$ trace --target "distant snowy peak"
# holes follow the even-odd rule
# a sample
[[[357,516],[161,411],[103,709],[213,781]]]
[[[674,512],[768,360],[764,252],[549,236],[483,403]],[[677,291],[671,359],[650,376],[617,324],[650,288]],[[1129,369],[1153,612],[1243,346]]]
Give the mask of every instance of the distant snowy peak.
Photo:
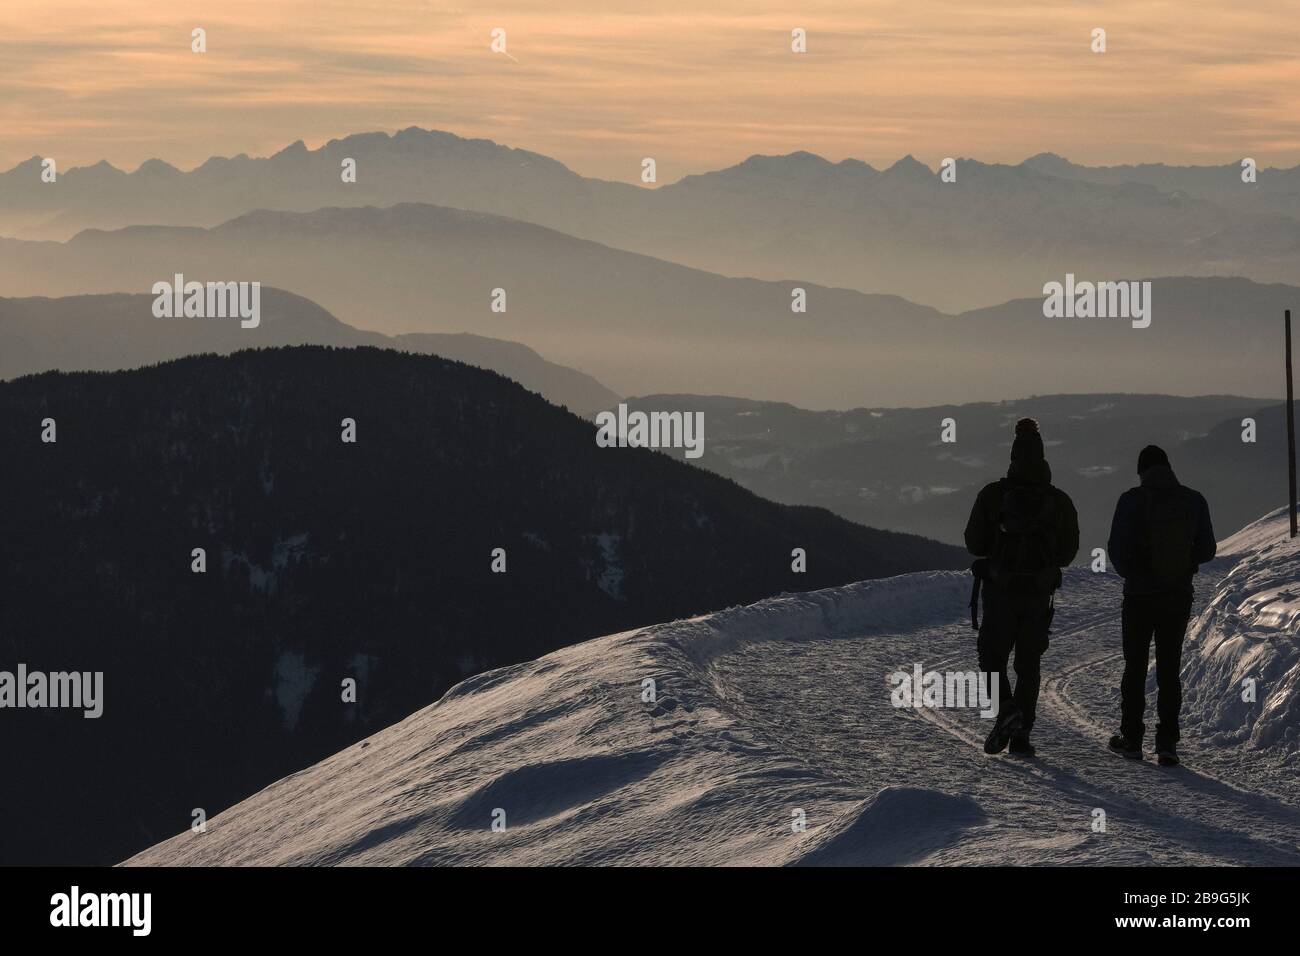
[[[934,174],[932,170],[909,153],[893,164],[884,171],[887,176],[921,182],[927,182],[931,180]]]

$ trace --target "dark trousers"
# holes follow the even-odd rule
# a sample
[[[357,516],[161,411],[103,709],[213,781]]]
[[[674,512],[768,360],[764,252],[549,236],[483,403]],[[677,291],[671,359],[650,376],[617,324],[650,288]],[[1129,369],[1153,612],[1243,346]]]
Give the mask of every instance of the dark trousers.
[[[1012,594],[988,586],[984,590],[983,618],[979,631],[977,648],[980,670],[986,674],[997,674],[999,685],[999,718],[1017,707],[1021,712],[1023,730],[1027,733],[1034,723],[1041,678],[1040,659],[1048,646],[1051,594]],[[1016,684],[1013,692],[1007,673],[1007,664],[1013,649]]]
[[[1121,734],[1130,740],[1141,741],[1146,729],[1143,720],[1146,702],[1146,682],[1151,644],[1154,638],[1156,654],[1156,677],[1158,686],[1156,739],[1157,747],[1166,742],[1172,743],[1179,740],[1179,714],[1181,706],[1181,651],[1192,603],[1191,591],[1175,591],[1148,595],[1125,595],[1122,609],[1122,641],[1125,664],[1121,685]]]

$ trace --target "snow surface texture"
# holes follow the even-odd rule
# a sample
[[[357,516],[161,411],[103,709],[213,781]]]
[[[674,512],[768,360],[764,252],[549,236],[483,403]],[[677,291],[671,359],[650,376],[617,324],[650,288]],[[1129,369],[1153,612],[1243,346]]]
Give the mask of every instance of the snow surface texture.
[[[1241,558],[1220,583],[1196,625],[1190,631],[1184,673],[1186,721],[1215,746],[1243,745],[1247,753],[1258,754],[1259,763],[1287,768],[1293,776],[1300,771],[1300,538],[1289,539],[1289,520],[1285,507],[1259,520],[1222,543],[1224,552]]]
[[[1034,738],[1040,758],[986,757],[980,746],[990,724],[973,709],[894,708],[886,675],[919,663],[927,670],[974,670],[974,638],[966,613],[970,577],[953,571],[914,574],[763,601],[751,606],[600,638],[524,664],[480,674],[457,685],[437,703],[312,767],[287,777],[209,821],[206,833],[185,832],[128,860],[131,865],[666,864],[788,865],[1017,864],[1300,864],[1300,786],[1282,756],[1293,755],[1297,715],[1296,624],[1300,555],[1273,514],[1225,542],[1238,554],[1203,569],[1199,590],[1224,577],[1195,626],[1185,659],[1189,704],[1180,769],[1124,760],[1104,750],[1118,719],[1120,581],[1113,575],[1072,568],[1060,593]],[[1237,708],[1239,676],[1259,672],[1258,703]],[[1260,754],[1271,754],[1273,773],[1255,774]],[[654,680],[655,701],[644,701],[646,679]]]

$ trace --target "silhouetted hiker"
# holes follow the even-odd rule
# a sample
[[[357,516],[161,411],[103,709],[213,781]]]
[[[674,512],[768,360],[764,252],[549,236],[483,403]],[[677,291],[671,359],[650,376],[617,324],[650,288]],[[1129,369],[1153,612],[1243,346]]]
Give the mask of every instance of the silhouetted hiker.
[[[1124,580],[1122,615],[1122,642],[1125,665],[1121,685],[1121,731],[1110,739],[1109,748],[1133,759],[1141,759],[1144,732],[1145,689],[1151,643],[1154,636],[1158,690],[1156,748],[1160,764],[1177,765],[1176,744],[1180,737],[1178,720],[1181,704],[1180,657],[1193,597],[1192,580],[1200,565],[1215,557],[1216,545],[1208,506],[1203,495],[1178,483],[1165,451],[1151,444],[1141,451],[1138,461],[1139,486],[1126,491],[1118,500],[1107,545],[1111,563]]]
[[[1053,594],[1061,582],[1061,568],[1069,564],[1078,552],[1079,534],[1076,510],[1069,496],[1053,486],[1037,422],[1028,418],[1017,421],[1007,476],[984,487],[975,501],[965,533],[966,547],[979,558],[971,568],[984,593],[984,615],[978,638],[979,667],[986,674],[999,674],[999,713],[984,746],[987,754],[999,753],[1010,744],[1011,752],[1029,756],[1035,752],[1030,741],[1040,684],[1040,659],[1048,645],[1048,633],[1054,611]],[[1014,648],[1017,683],[1013,694],[1005,669]]]

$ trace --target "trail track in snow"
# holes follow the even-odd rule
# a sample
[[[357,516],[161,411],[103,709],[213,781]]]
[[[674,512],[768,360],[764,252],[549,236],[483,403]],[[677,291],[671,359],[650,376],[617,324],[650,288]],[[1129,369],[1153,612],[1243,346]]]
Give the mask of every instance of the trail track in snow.
[[[1118,686],[1121,670],[1118,578],[1071,568],[1059,596],[1051,643],[1042,661],[1043,686],[1033,738],[1038,757],[986,756],[981,747],[990,724],[973,710],[896,709],[890,704],[886,674],[921,663],[925,670],[975,670],[975,634],[965,622],[903,633],[747,645],[714,661],[713,673],[720,691],[741,718],[774,745],[843,780],[870,788],[921,784],[974,797],[988,818],[930,860],[939,863],[1300,865],[1300,786],[1272,780],[1258,788],[1240,759],[1219,773],[1197,763],[1214,751],[1184,732],[1182,768],[1159,768],[1150,752],[1154,722],[1154,692],[1149,697],[1147,760],[1130,761],[1108,752],[1105,744],[1118,725]],[[1232,561],[1217,562],[1198,581],[1198,598],[1208,594]],[[1095,810],[1105,811],[1105,832],[1094,831]]]

